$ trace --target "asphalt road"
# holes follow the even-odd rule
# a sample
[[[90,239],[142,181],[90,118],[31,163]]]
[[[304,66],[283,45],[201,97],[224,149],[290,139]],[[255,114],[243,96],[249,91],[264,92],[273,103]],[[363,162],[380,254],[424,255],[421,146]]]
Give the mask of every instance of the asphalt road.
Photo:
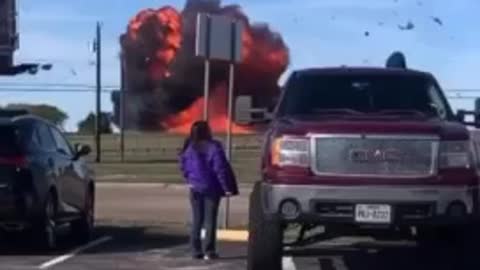
[[[188,240],[183,229],[166,227],[122,227],[115,225],[102,225],[97,228],[96,240],[92,245],[77,253],[78,246],[69,241],[66,234],[62,240],[62,247],[56,252],[48,254],[28,248],[28,239],[22,239],[14,244],[3,242],[0,248],[0,269],[51,269],[78,270],[82,269],[103,270],[130,269],[134,270],[147,269],[163,270],[170,269],[194,270],[211,269],[224,269],[235,270],[246,269],[246,243],[222,242],[219,246],[222,258],[214,262],[194,261],[190,258],[188,250]],[[456,246],[436,243],[431,245],[421,246],[414,242],[405,241],[377,242],[367,238],[342,238],[322,243],[314,247],[299,251],[287,251],[284,260],[284,270],[291,270],[299,269],[312,270],[423,270],[427,269],[444,270],[462,269],[475,270],[480,269],[480,261],[478,257],[478,250],[475,245],[467,246]]]
[[[94,240],[88,244],[80,246],[70,240],[68,236],[68,229],[62,230],[59,250],[49,253],[31,248],[31,239],[19,236],[0,238],[0,270],[30,269],[77,270],[84,269],[100,270],[120,269],[131,270],[153,269],[157,270],[168,269],[190,270],[217,269],[239,270],[246,269],[246,242],[220,242],[219,247],[222,259],[214,262],[192,261],[189,256],[187,231],[188,215],[188,202],[186,198],[186,190],[180,187],[132,185],[99,185],[97,197],[97,217],[99,221]],[[304,269],[309,270],[421,270],[429,269],[442,270],[480,270],[479,243],[472,238],[454,245],[442,242],[420,245],[415,242],[403,240],[386,242],[380,242],[365,238],[342,238],[326,241],[302,251],[286,251],[284,261],[284,270]],[[249,189],[244,189],[242,196],[232,202],[234,223],[240,224],[246,221],[247,195]]]

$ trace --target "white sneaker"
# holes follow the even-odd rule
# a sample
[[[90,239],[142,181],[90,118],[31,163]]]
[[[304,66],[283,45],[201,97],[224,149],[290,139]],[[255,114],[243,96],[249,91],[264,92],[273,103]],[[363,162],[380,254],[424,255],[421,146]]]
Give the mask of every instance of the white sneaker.
[[[212,254],[208,254],[204,256],[204,260],[209,261],[219,259],[219,255],[215,253],[210,253]]]

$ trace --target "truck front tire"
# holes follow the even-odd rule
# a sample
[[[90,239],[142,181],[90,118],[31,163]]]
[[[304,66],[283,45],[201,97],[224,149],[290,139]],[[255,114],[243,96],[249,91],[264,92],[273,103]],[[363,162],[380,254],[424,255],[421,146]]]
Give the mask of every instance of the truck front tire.
[[[249,218],[249,238],[248,247],[247,270],[282,270],[283,234],[281,223],[279,219],[275,217],[267,217],[263,211],[262,202],[261,184],[257,182],[250,197]]]

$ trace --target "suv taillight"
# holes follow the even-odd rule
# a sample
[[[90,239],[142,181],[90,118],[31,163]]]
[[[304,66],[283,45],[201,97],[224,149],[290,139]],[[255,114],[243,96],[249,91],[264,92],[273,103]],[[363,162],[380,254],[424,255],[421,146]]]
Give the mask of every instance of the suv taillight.
[[[473,163],[472,146],[470,141],[443,141],[440,143],[439,160],[439,169],[471,168]]]
[[[6,157],[0,157],[0,165],[5,165],[19,167],[17,168],[22,168],[26,166],[27,162],[27,160],[25,156],[8,156]]]
[[[272,142],[271,147],[271,164],[280,167],[293,167],[310,168],[310,141],[307,137],[285,136],[275,138]]]

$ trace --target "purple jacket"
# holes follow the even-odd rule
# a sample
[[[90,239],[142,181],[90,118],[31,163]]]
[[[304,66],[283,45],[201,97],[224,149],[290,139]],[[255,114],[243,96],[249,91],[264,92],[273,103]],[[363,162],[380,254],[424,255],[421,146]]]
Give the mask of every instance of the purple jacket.
[[[230,164],[227,159],[221,143],[217,141],[213,140],[206,143],[201,150],[197,150],[192,147],[192,145],[187,146],[184,152],[180,156],[181,168],[184,178],[194,191],[207,195],[220,196],[225,196],[227,192],[233,195],[238,195],[238,188],[235,175]]]

